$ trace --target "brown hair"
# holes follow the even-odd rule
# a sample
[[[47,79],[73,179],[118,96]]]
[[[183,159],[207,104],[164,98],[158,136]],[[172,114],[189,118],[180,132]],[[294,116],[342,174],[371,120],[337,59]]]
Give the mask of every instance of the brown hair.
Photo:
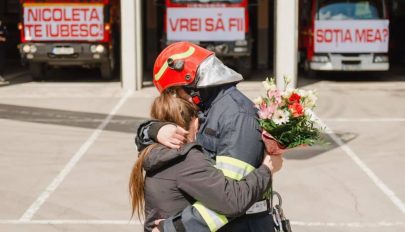
[[[197,107],[193,104],[175,96],[167,90],[155,99],[152,105],[150,113],[151,117],[162,122],[171,122],[188,130],[191,122],[193,118],[197,117]],[[136,213],[139,219],[144,215],[144,185],[143,162],[145,158],[157,144],[153,144],[142,150],[136,162],[133,167],[130,177],[129,186],[129,192],[132,202],[132,217]]]

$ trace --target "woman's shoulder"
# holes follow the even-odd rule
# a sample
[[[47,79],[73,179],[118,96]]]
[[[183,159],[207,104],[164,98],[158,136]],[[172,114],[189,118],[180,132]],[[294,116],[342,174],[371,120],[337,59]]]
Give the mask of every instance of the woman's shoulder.
[[[157,144],[151,149],[149,154],[145,158],[143,162],[143,166],[144,170],[148,172],[152,172],[160,169],[166,167],[171,166],[175,163],[177,163],[183,160],[188,159],[189,154],[202,153],[202,147],[196,143],[188,143],[184,145],[179,149],[172,149],[160,144]]]

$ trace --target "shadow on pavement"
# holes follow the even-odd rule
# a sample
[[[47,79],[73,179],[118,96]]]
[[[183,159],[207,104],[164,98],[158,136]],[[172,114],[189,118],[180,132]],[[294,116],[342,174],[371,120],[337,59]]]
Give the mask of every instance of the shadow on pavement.
[[[105,114],[69,111],[32,107],[0,104],[0,118],[3,119],[36,123],[57,125],[92,129],[96,129],[103,121],[108,116]],[[137,127],[146,119],[142,118],[123,116],[118,115],[113,117],[104,130],[118,132],[135,134]]]
[[[309,147],[301,147],[288,150],[284,155],[284,158],[294,160],[303,160],[310,159],[314,157],[318,156],[324,153],[340,147],[328,134],[324,134],[323,133],[322,138],[324,140],[324,144],[316,145]],[[358,135],[356,134],[351,133],[347,132],[348,133],[336,133],[335,135],[345,144],[357,138]]]

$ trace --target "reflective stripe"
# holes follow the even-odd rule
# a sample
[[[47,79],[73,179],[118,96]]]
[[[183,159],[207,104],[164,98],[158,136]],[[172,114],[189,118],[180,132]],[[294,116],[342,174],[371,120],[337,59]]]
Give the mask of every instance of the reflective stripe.
[[[207,224],[211,232],[215,232],[216,231],[226,224],[228,223],[228,222],[227,218],[223,215],[217,213],[209,209],[204,206],[199,202],[197,202],[192,206],[196,208]]]
[[[245,176],[255,169],[253,166],[248,163],[242,161],[231,157],[225,156],[217,156],[216,159],[216,166],[217,168],[222,170],[225,176],[236,180],[240,180]]]
[[[182,59],[186,58],[190,56],[194,53],[195,49],[194,47],[190,46],[188,50],[187,51],[183,53],[175,54],[169,57],[170,58],[174,60]],[[168,65],[167,60],[160,69],[158,73],[154,75],[155,80],[158,81],[161,77],[168,67]]]
[[[252,165],[237,159],[231,157],[223,156],[216,156],[216,168],[222,170],[225,176],[237,180],[241,180],[245,176],[255,169]],[[215,232],[223,226],[229,222],[226,217],[211,210],[202,205],[200,202],[196,202],[193,206],[196,208],[208,226],[211,232]]]

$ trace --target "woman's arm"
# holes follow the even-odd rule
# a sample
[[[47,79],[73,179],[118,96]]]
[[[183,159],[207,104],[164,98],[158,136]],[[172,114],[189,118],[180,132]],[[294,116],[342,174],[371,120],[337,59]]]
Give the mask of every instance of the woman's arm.
[[[225,177],[222,171],[214,167],[211,161],[200,151],[196,149],[192,149],[187,156],[183,163],[177,179],[177,187],[201,203],[206,207],[228,217],[236,217],[244,214],[251,205],[258,200],[262,199],[264,193],[270,185],[271,181],[271,160],[267,158],[268,165],[262,165],[257,169],[253,171],[241,180],[238,181]]]

